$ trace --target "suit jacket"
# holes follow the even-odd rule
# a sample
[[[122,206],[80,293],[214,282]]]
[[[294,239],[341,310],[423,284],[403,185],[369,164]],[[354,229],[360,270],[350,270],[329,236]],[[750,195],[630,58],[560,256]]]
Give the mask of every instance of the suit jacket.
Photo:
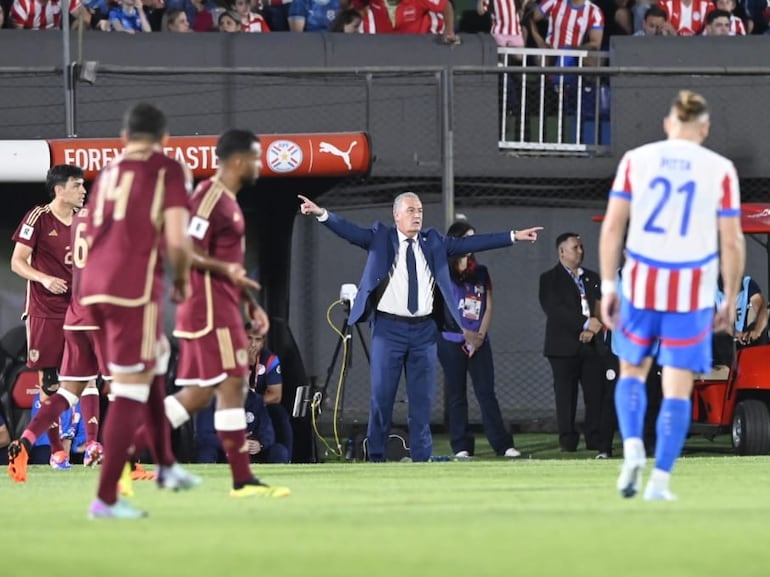
[[[378,222],[370,228],[365,228],[349,222],[330,211],[325,225],[340,237],[368,251],[368,256],[358,288],[358,293],[349,316],[349,324],[370,319],[389,280],[389,274],[398,251],[398,237],[396,227]],[[456,306],[444,307],[445,302],[452,302],[453,297],[447,257],[508,246],[512,245],[510,232],[474,235],[467,237],[446,237],[431,227],[422,231],[416,236],[439,291],[435,291],[433,316],[440,327],[459,332],[460,318]],[[445,318],[447,310],[452,318]]]
[[[540,275],[539,290],[539,299],[541,306],[547,317],[546,324],[544,351],[544,356],[575,356],[581,347],[579,336],[587,319],[582,313],[580,292],[574,280],[562,264],[558,263],[555,267]],[[601,295],[599,274],[584,268],[582,277],[590,310],[592,314]],[[598,336],[592,342],[595,346]]]

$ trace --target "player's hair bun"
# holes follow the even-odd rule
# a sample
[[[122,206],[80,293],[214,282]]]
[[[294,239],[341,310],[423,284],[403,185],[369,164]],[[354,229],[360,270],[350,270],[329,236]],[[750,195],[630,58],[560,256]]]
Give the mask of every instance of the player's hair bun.
[[[679,92],[672,105],[678,119],[682,122],[703,121],[707,119],[708,111],[708,105],[704,97],[694,92],[687,90],[683,90]]]

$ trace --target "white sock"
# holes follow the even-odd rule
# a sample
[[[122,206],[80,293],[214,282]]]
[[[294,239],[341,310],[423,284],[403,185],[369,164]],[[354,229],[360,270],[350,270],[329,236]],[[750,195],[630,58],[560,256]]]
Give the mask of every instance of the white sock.
[[[214,418],[214,426],[216,431],[237,431],[246,429],[246,417],[244,409],[240,408],[241,409],[225,409],[215,411]]]
[[[165,414],[173,429],[177,429],[191,419],[190,415],[183,405],[173,396],[166,396],[164,402]]]
[[[646,458],[644,444],[641,438],[635,437],[624,439],[623,446],[623,450],[624,458],[628,460],[640,460],[642,461]]]

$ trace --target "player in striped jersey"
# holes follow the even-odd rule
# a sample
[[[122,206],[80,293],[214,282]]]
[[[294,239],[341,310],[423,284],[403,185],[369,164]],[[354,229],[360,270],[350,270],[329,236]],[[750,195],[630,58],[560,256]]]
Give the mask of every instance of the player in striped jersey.
[[[208,406],[216,392],[217,401],[214,424],[232,470],[233,485],[231,497],[245,497],[260,495],[279,497],[288,495],[290,490],[280,487],[267,487],[251,474],[249,453],[241,449],[246,445],[246,416],[244,408],[248,371],[248,341],[241,312],[241,304],[250,289],[260,288],[258,284],[247,276],[243,265],[245,253],[245,221],[235,195],[240,189],[255,182],[261,166],[261,149],[258,138],[251,131],[229,130],[220,137],[216,150],[220,170],[214,177],[201,183],[191,198],[191,218],[189,232],[195,247],[191,280],[192,296],[178,307],[174,335],[180,339],[180,353],[176,384],[184,387],[178,394],[166,398],[166,415],[172,426],[177,427],[189,420],[190,414]],[[251,305],[250,317],[266,333],[268,320],[260,307]]]
[[[691,91],[681,91],[663,124],[669,139],[639,147],[625,154],[619,165],[610,196],[600,238],[603,320],[617,335],[620,372],[615,394],[617,415],[624,446],[624,463],[616,486],[623,497],[633,497],[639,490],[646,457],[641,436],[646,404],[645,379],[652,363],[652,348],[659,342],[658,362],[662,367],[663,402],[658,415],[655,466],[644,493],[647,500],[673,500],[668,477],[683,446],[691,417],[691,395],[694,372],[709,372],[711,365],[712,330],[723,330],[732,325],[745,252],[740,222],[740,198],[737,175],[731,161],[701,146],[709,131],[709,115],[706,100]],[[714,315],[714,293],[720,262],[726,300]],[[626,258],[619,290],[615,279],[627,225]]]
[[[524,46],[525,40],[522,30],[519,13],[516,4],[515,0],[481,0],[477,0],[477,13],[482,16],[490,10],[492,21],[492,27],[490,32],[499,46],[512,46],[519,47]]]
[[[600,50],[604,29],[604,16],[600,8],[589,0],[545,0],[533,12],[530,31],[539,48],[580,48],[588,50]],[[547,37],[544,41],[539,33],[535,24],[546,18],[550,21]]]
[[[62,15],[62,0],[15,0],[10,11],[11,18],[14,28],[38,30],[51,29],[57,29],[61,27]],[[68,0],[69,11],[72,18],[73,26],[77,18],[82,18],[86,26],[90,23],[90,14],[81,4],[79,0]]]
[[[715,9],[710,0],[659,0],[659,6],[666,11],[668,21],[674,28],[679,36],[690,36],[700,34],[704,28],[708,13]]]

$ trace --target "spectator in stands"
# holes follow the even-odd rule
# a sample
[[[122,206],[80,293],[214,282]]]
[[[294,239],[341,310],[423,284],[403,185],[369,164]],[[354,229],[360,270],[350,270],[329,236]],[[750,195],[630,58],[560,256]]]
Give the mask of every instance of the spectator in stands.
[[[235,0],[229,9],[235,11],[240,16],[242,32],[270,32],[270,29],[266,21],[260,13],[252,11],[249,0]]]
[[[746,14],[749,20],[748,33],[753,34],[760,35],[768,33],[768,24],[770,21],[770,5],[768,5],[767,0],[742,0],[741,8]]]
[[[599,7],[589,0],[544,0],[532,13],[529,30],[538,48],[579,48],[585,50],[600,50],[603,38],[605,23],[604,15]],[[543,40],[536,23],[548,19],[548,36]]]
[[[90,15],[90,26],[92,30],[106,31],[110,31],[109,16],[110,8],[111,8],[109,0],[84,0],[83,5]]]
[[[328,30],[341,7],[340,0],[293,0],[289,9],[289,18],[288,16],[290,30],[294,32],[316,32]]]
[[[186,12],[179,10],[170,10],[165,13],[164,18],[165,23],[163,29],[168,32],[192,32]]]
[[[730,35],[731,14],[729,12],[722,10],[716,9],[709,12],[706,16],[706,24],[703,30],[703,35],[714,36],[726,36]]]
[[[716,9],[728,12],[730,15],[729,35],[733,36],[742,35],[746,35],[747,33],[746,27],[743,20],[736,15],[736,0],[716,0]]]
[[[491,16],[492,26],[490,32],[495,39],[498,46],[517,47],[524,47],[526,40],[525,35],[526,29],[522,28],[519,11],[515,0],[492,0],[492,5]],[[479,15],[482,16],[490,12],[490,0],[477,0],[476,8]]]
[[[349,8],[355,9],[360,15],[362,21],[357,31],[365,34],[386,33],[393,33],[393,26],[387,4],[384,0],[341,0],[340,5],[343,10]]]
[[[347,8],[339,11],[329,29],[330,32],[341,33],[359,33],[362,25],[362,18],[360,13],[354,8]]]
[[[163,19],[166,11],[165,0],[141,0],[143,5],[145,15],[152,31],[155,32],[163,31]]]
[[[5,26],[5,3],[1,3],[3,4],[0,4],[0,29],[4,28]]]
[[[61,0],[14,0],[11,10],[11,18],[14,28],[38,30],[61,28],[62,16]],[[81,18],[85,26],[90,25],[91,14],[82,5],[79,0],[69,0],[68,6],[73,28]]]
[[[605,18],[605,27],[602,40],[601,49],[605,51],[609,50],[610,37],[625,35],[633,35],[633,18],[631,10],[629,6],[633,0],[595,0],[601,10]]]
[[[152,30],[144,11],[144,7],[141,0],[121,0],[119,5],[110,10],[109,15],[109,21],[111,30],[131,34],[138,32],[151,32]]]
[[[236,12],[229,10],[221,13],[218,19],[218,28],[220,32],[241,32],[241,22],[240,15]]]
[[[281,403],[283,387],[280,360],[275,354],[264,346],[265,337],[260,335],[258,330],[247,322],[246,328],[249,345],[248,351],[250,372],[248,383],[249,389],[254,391],[262,398],[274,430],[276,443],[280,444],[287,448],[287,463],[290,459],[293,443],[293,433],[288,413]]]
[[[653,5],[648,8],[644,14],[642,29],[634,34],[636,36],[672,36],[677,34],[676,31],[667,20],[667,13],[659,5]]]
[[[710,0],[659,0],[660,6],[666,11],[668,20],[679,36],[690,36],[700,34],[703,30],[706,20],[707,15],[714,7]]]
[[[167,0],[165,6],[167,12],[178,10],[186,12],[188,22],[193,31],[198,32],[208,32],[216,29],[214,12],[217,8],[216,4],[211,0]]]
[[[396,8],[394,32],[405,34],[430,34],[441,35],[445,43],[450,44],[459,43],[459,39],[456,35],[454,29],[455,16],[452,0],[400,0]]]

